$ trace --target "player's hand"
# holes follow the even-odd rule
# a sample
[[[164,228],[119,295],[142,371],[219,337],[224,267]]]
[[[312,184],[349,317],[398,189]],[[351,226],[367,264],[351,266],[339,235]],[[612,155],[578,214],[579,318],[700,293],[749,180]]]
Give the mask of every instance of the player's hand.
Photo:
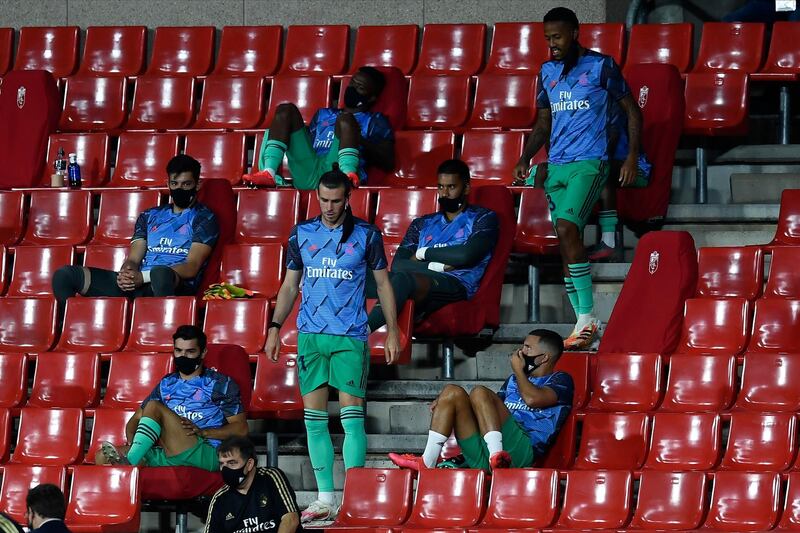
[[[143,285],[143,281],[142,272],[130,269],[126,269],[119,272],[117,278],[117,285],[124,291],[131,291]]]
[[[621,167],[619,181],[621,187],[626,187],[632,184],[636,178],[638,170],[638,158],[633,158],[628,156]]]
[[[438,404],[438,397],[432,401],[429,407],[430,407],[430,410],[432,414],[436,408]]]
[[[512,177],[515,182],[522,182],[520,183],[513,183],[516,184],[524,184],[530,170],[530,166],[527,162],[519,161],[512,171]]]
[[[200,436],[201,430],[189,419],[184,417],[180,417],[181,424],[187,436],[196,435]]]
[[[397,330],[390,330],[387,334],[384,350],[385,350],[385,355],[386,363],[390,365],[395,364],[399,358],[400,350],[399,334]]]
[[[519,179],[515,178],[512,182],[512,186],[524,186],[526,182],[526,180],[524,179]]]
[[[510,357],[511,361],[511,366],[514,373],[524,373],[526,363],[521,349],[513,351]]]
[[[279,330],[277,327],[269,328],[268,337],[266,343],[265,350],[266,354],[273,362],[277,362],[280,348]]]

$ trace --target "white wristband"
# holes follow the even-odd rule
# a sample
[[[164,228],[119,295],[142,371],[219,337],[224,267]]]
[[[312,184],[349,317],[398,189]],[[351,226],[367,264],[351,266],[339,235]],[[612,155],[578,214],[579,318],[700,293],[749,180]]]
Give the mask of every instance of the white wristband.
[[[446,264],[439,262],[429,262],[428,264],[428,268],[433,271],[438,272],[444,272]]]
[[[142,272],[143,284],[151,283],[150,282],[150,271],[148,270],[149,271],[144,271]]]
[[[418,261],[425,261],[425,255],[428,248],[429,247],[419,247],[416,251],[415,255]]]

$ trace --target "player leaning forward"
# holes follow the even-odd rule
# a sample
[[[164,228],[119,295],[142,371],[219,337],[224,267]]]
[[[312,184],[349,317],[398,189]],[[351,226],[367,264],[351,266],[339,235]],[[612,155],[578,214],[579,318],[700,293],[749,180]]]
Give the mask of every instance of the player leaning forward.
[[[591,273],[581,235],[608,177],[609,118],[616,100],[627,117],[629,143],[627,156],[622,165],[619,179],[624,186],[636,179],[640,142],[641,114],[617,65],[611,57],[584,48],[578,43],[579,26],[576,14],[567,8],[560,7],[550,10],[544,17],[544,34],[553,58],[542,65],[539,77],[537,100],[538,117],[514,172],[515,179],[525,179],[531,159],[545,143],[549,142],[548,159],[548,172],[544,187],[556,232],[559,239],[567,294],[578,319],[572,334],[565,341],[565,349],[587,349],[597,338],[599,324],[594,315]]]
[[[322,176],[317,191],[321,215],[296,225],[289,236],[286,277],[279,292],[266,346],[266,353],[276,360],[279,350],[279,332],[281,325],[292,309],[302,281],[302,298],[297,320],[298,332],[298,378],[303,401],[309,453],[319,492],[318,497],[301,515],[302,522],[328,519],[335,516],[333,474],[334,452],[328,428],[328,385],[338,390],[341,420],[344,431],[343,458],[346,469],[365,466],[367,442],[364,423],[364,402],[369,366],[368,331],[365,294],[367,267],[373,271],[377,286],[378,299],[385,313],[388,332],[385,351],[387,364],[395,362],[398,356],[399,345],[394,296],[387,274],[387,264],[381,234],[375,226],[353,216],[349,204],[351,184],[347,176],[335,166]]]

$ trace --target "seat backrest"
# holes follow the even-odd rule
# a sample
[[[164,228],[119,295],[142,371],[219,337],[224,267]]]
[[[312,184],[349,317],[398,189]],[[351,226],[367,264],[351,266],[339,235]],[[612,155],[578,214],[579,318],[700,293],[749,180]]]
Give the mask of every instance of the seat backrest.
[[[558,238],[555,231],[545,193],[542,188],[532,188],[526,187],[521,190],[516,229],[514,240],[514,251],[520,253],[551,254],[558,253],[559,247]]]
[[[63,148],[65,160],[70,153],[75,153],[80,167],[83,186],[97,187],[105,184],[109,175],[109,136],[105,133],[61,133],[50,135],[48,144],[47,159],[40,182],[41,186],[51,186],[51,176],[55,171],[55,162],[57,158],[59,148]]]
[[[220,74],[238,76],[254,76],[260,78],[274,74],[280,65],[281,55],[282,26],[273,25],[269,26],[227,26],[223,27],[214,74]]]
[[[142,212],[150,208],[159,206],[160,200],[160,193],[155,190],[121,190],[107,189],[101,191],[97,225],[91,244],[125,245],[130,243],[134,232],[137,219]]]
[[[0,380],[0,409],[12,408],[20,406],[25,400],[27,393],[28,382],[27,373],[28,365],[26,355],[22,353],[0,353],[0,376],[2,376],[2,380]]]
[[[699,527],[702,521],[706,496],[706,475],[702,472],[676,472],[646,471],[641,474],[636,509],[630,525],[631,528],[654,530],[691,530]]]
[[[4,75],[11,67],[13,56],[14,32],[14,28],[0,28],[0,76]]]
[[[246,155],[246,138],[244,132],[227,132],[223,133],[211,132],[194,132],[186,135],[185,147],[184,152],[190,155],[201,163],[201,179],[226,179],[232,184],[239,183],[244,172]]]
[[[471,183],[475,186],[489,184],[510,185],[512,180],[512,171],[514,163],[514,159],[518,157],[522,150],[524,142],[524,132],[471,131],[464,132],[462,144],[461,159],[468,164],[471,176]]]
[[[70,496],[67,502],[65,523],[74,529],[84,525],[124,528],[131,531],[138,530],[140,523],[141,496],[139,485],[139,468],[130,466],[113,466],[79,465],[72,469]]]
[[[771,73],[775,73],[796,74],[800,69],[800,52],[794,45],[800,37],[800,26],[794,21],[777,21],[772,24],[769,50],[765,64],[762,70]]]
[[[448,129],[456,128],[464,124],[469,116],[469,112],[471,101],[468,76],[434,76],[417,74],[411,78],[409,87],[406,125],[410,128],[425,128]]]
[[[209,344],[204,362],[204,366],[215,370],[231,378],[239,386],[242,405],[245,411],[251,403],[252,387],[252,377],[249,360],[249,356],[241,346],[230,344]]]
[[[496,22],[493,27],[490,53],[483,73],[508,74],[517,74],[524,73],[533,75],[537,74],[542,63],[550,60],[550,52],[543,38],[544,31],[542,22]]]
[[[90,235],[92,210],[90,192],[86,190],[34,190],[30,195],[31,202],[28,212],[26,233],[21,243],[31,245],[77,245],[86,242]]]
[[[0,244],[7,246],[15,244],[18,242],[23,233],[25,221],[24,199],[24,194],[20,191],[0,191]]]
[[[67,79],[65,85],[65,96],[64,107],[59,124],[59,129],[63,131],[106,131],[113,130],[122,126],[126,118],[126,79],[122,77],[97,77],[93,75],[76,75]]]
[[[264,97],[265,91],[264,78],[258,77],[247,77],[215,74],[206,78],[203,85],[203,92],[197,119],[194,128],[201,129],[241,129],[254,128],[261,123],[264,112]]]
[[[683,23],[659,24],[636,24],[632,25],[627,53],[626,65],[654,63],[669,64],[673,65],[682,73],[687,72],[691,64],[693,36],[693,26],[690,22]]]
[[[102,407],[117,409],[136,409],[163,377],[171,371],[172,365],[172,353],[145,354],[126,352],[120,352],[111,354],[109,371],[107,379],[107,387],[101,403]]]
[[[298,338],[297,319],[301,300],[301,296],[299,294],[292,309],[284,321],[281,330],[281,335],[280,339],[281,343],[281,353],[291,353],[296,354],[298,350]]]
[[[269,308],[269,300],[260,298],[250,299],[212,300],[207,302],[204,323],[204,331],[208,337],[209,342],[219,344],[235,344],[241,346],[249,355],[262,350],[265,344],[270,315]]]
[[[100,268],[108,270],[118,271],[127,257],[129,251],[129,247],[124,245],[116,246],[99,244],[95,245],[89,244],[85,249],[83,261],[83,266]]]
[[[236,231],[236,241],[240,243],[249,243],[258,244],[274,242],[282,243],[287,241],[292,228],[298,221],[300,210],[300,195],[298,191],[293,189],[279,189],[275,190],[239,190]]]
[[[285,48],[283,54],[283,63],[280,73],[331,75],[342,74],[346,68],[349,49],[349,25],[290,25],[287,29]]]
[[[62,466],[35,466],[24,464],[5,464],[2,468],[3,476],[0,491],[0,509],[12,518],[20,523],[25,523],[25,516],[27,508],[26,497],[30,489],[44,483],[54,484],[63,491],[66,485],[66,469]]]
[[[653,417],[651,443],[646,465],[647,469],[670,470],[706,470],[713,469],[719,461],[721,453],[721,425],[718,415],[710,412],[700,413],[679,413],[657,412]]]
[[[284,261],[283,245],[277,242],[260,244],[238,244],[226,246],[222,256],[220,280],[229,283],[254,291],[259,298],[272,299],[276,297],[283,277]]]
[[[687,75],[684,94],[685,106],[684,132],[695,135],[736,134],[746,131],[749,106],[749,77],[745,72],[734,70],[693,72]]]
[[[170,159],[178,154],[180,140],[178,134],[170,133],[124,132],[120,135],[115,168],[109,185],[127,187],[164,187],[166,183],[166,167]]]
[[[101,75],[136,76],[143,72],[145,64],[145,54],[147,39],[147,28],[143,26],[91,26],[86,29],[83,56],[81,63],[80,72]]]
[[[515,468],[494,470],[492,478],[487,511],[481,523],[482,527],[505,528],[540,528],[552,526],[558,511],[558,471],[550,469],[541,469]],[[536,501],[536,505],[531,505],[531,501]]]
[[[568,471],[562,511],[557,524],[563,528],[586,529],[616,529],[626,524],[631,514],[630,498],[632,483],[631,472],[618,470],[598,471],[574,471]]]
[[[94,463],[97,454],[100,450],[103,442],[119,443],[126,442],[127,438],[126,433],[126,424],[135,412],[133,408],[129,409],[105,408],[101,407],[93,411],[92,419],[93,419],[91,435],[87,453],[85,458],[85,462],[90,463]],[[117,356],[123,354],[115,354]]]
[[[101,297],[91,298],[68,298],[66,305],[62,332],[57,346],[58,350],[68,351],[113,352],[120,350],[125,343],[128,330],[128,303],[126,298],[122,297],[107,298]]]
[[[298,383],[297,366],[297,354],[280,352],[277,361],[273,361],[262,352],[257,355],[256,373],[248,415],[257,418],[297,419],[303,416],[303,402]],[[288,317],[285,323],[289,322]]]
[[[623,60],[625,33],[625,28],[623,23],[581,23],[579,29],[579,33],[578,38],[582,46],[612,57],[618,66],[622,67]]]
[[[17,352],[29,352],[48,351],[55,341],[56,315],[56,304],[54,298],[25,298],[5,297],[0,300],[0,316],[4,317],[0,323],[0,351]]]
[[[203,179],[198,194],[198,201],[210,209],[215,216],[219,232],[219,236],[208,259],[203,275],[198,286],[197,294],[200,295],[212,284],[220,281],[220,268],[225,247],[234,242],[237,215],[236,210],[236,197],[230,182],[225,179]]]
[[[14,262],[11,279],[7,294],[9,296],[31,297],[52,295],[52,277],[56,270],[64,266],[72,264],[74,259],[73,247],[66,245],[58,245],[56,246],[21,246],[16,248],[14,255]]]
[[[800,299],[769,298],[757,300],[753,320],[753,336],[747,348],[748,352],[795,353],[800,351],[800,341],[794,333],[800,326]]]
[[[796,419],[793,413],[767,413],[733,412],[731,416],[727,447],[721,463],[721,468],[735,470],[758,471],[783,471],[789,469],[797,451],[796,428]]]
[[[777,523],[780,497],[780,475],[775,472],[742,472],[718,471],[714,474],[714,479],[709,508],[705,523],[705,527],[720,530],[769,530]]]
[[[408,190],[396,189],[381,189],[378,193],[375,224],[381,232],[385,242],[401,242],[409,226],[414,219],[438,210],[438,195],[436,191],[427,189]]]
[[[12,435],[14,427],[10,409],[6,408],[2,408],[0,411],[0,461],[6,462],[8,461],[11,444]]]
[[[583,425],[578,455],[575,462],[575,469],[619,469],[634,470],[640,468],[644,462],[647,451],[647,435],[648,419],[646,413],[588,413],[583,420]]]
[[[724,22],[709,22],[703,24],[700,46],[693,72],[699,72],[719,70],[740,70],[746,73],[752,73],[758,70],[763,60],[765,27],[764,23]]]
[[[468,527],[477,524],[485,507],[485,474],[482,470],[470,469],[425,469],[420,472],[417,485],[416,498],[407,525],[417,527]]]
[[[78,463],[83,457],[84,427],[83,411],[79,408],[52,409],[33,407],[26,407],[21,410],[18,434],[16,446],[11,458],[11,462],[33,465],[51,465],[58,466]]]
[[[670,358],[670,362],[664,398],[659,408],[662,411],[720,411],[729,407],[733,399],[736,367],[736,357],[731,354],[704,355],[700,354],[673,354]]]
[[[337,516],[335,524],[345,526],[359,527],[397,526],[405,522],[411,510],[413,478],[411,470],[401,469],[352,468],[347,471],[341,508]]]
[[[759,246],[746,246],[742,247],[700,247],[698,254],[698,278],[697,295],[701,297],[710,297],[721,298],[740,297],[751,301],[760,296],[763,284],[763,252]]]
[[[79,30],[78,26],[62,26],[58,27],[20,27],[19,39],[14,70],[47,70],[56,78],[69,76],[75,72],[78,62],[78,50]]]
[[[800,298],[800,269],[796,269],[796,265],[800,263],[800,247],[788,246],[777,246],[772,249],[772,257],[770,265],[769,273],[764,293],[765,298],[777,297],[790,298]]]
[[[614,354],[602,353],[596,357],[596,368],[591,389],[593,391],[589,404],[589,409],[608,411],[650,411],[658,404],[661,394],[661,377],[662,361],[659,354]]]
[[[423,32],[419,61],[414,74],[448,75],[453,74],[470,76],[478,73],[484,64],[486,27],[484,24],[425,24]]]
[[[297,107],[301,114],[305,123],[309,123],[318,109],[329,107],[330,85],[330,77],[320,75],[312,76],[303,76],[291,74],[279,74],[274,77],[270,86],[270,93],[269,104],[262,127],[269,128],[274,118],[275,112],[278,106],[283,103],[292,103]]]
[[[685,311],[681,339],[677,351],[681,353],[697,354],[702,353],[706,354],[711,353],[738,354],[742,352],[747,345],[750,328],[750,303],[743,298],[689,298],[685,304]]]
[[[800,410],[800,390],[793,381],[792,376],[796,376],[800,369],[800,354],[779,354],[745,353],[741,384],[736,406],[739,408],[762,412],[795,412]]]
[[[437,181],[436,170],[443,161],[454,157],[455,151],[453,131],[397,131],[395,135],[395,153],[396,167],[393,174],[388,175],[379,180],[371,178],[368,184],[378,186],[388,186],[397,188],[416,187],[429,187],[436,186]]]
[[[162,76],[172,76],[176,75],[191,76],[201,76],[209,73],[213,63],[215,40],[215,26],[177,26],[175,27],[156,27],[149,67],[147,73]]]
[[[36,368],[31,393],[27,404],[33,407],[56,408],[64,408],[73,407],[83,409],[97,405],[100,395],[100,367],[99,358],[96,353],[82,352],[72,353],[54,352],[36,354]]]
[[[354,73],[360,66],[372,66],[397,67],[405,75],[410,74],[417,62],[417,45],[419,34],[419,27],[415,24],[407,24],[405,25],[397,25],[375,26],[363,25],[358,27],[350,72]]]
[[[179,325],[194,324],[196,303],[194,297],[186,296],[179,297],[166,297],[136,298],[133,303],[130,335],[125,347],[125,351],[154,352],[173,352],[173,347],[172,335]]]
[[[537,114],[536,98],[537,84],[537,78],[535,74],[518,74],[508,75],[484,73],[477,77],[475,92],[474,105],[468,124],[469,128],[501,128],[528,129],[535,121]],[[520,151],[513,159],[518,160]]]
[[[776,245],[792,245],[800,243],[800,189],[784,189],[781,194],[780,210],[775,235],[771,244]]]
[[[130,115],[126,126],[127,130],[150,130],[179,129],[186,128],[192,123],[194,115],[195,81],[192,77],[165,76],[161,75],[146,74],[136,79]]]
[[[793,530],[800,527],[800,472],[789,472],[788,477],[784,508],[778,528],[784,530]]]

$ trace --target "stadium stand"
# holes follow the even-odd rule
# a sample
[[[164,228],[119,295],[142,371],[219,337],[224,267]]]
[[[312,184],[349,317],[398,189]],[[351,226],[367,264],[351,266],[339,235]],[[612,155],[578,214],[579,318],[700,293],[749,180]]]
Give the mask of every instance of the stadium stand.
[[[264,111],[263,103],[264,85],[264,79],[259,77],[235,77],[212,75],[205,79],[200,107],[194,129],[244,129],[253,128],[261,122]]]
[[[167,177],[165,173],[166,166],[169,160],[179,153],[179,135],[170,133],[143,133],[125,132],[120,135],[115,167],[109,185],[119,187],[165,187]]]
[[[11,67],[13,56],[14,32],[14,28],[0,28],[0,76],[4,75]]]
[[[91,26],[86,28],[85,39],[79,73],[103,76],[116,76],[135,77],[144,71],[146,55],[147,31],[146,26]]]
[[[36,367],[30,396],[27,403],[27,407],[56,408],[75,408],[84,409],[96,406],[100,397],[100,364],[98,355],[94,353],[82,352],[73,353],[53,352],[36,354]]]
[[[109,136],[105,133],[63,133],[59,134],[51,134],[49,139],[46,163],[39,185],[47,187],[51,185],[51,175],[54,171],[59,149],[63,149],[65,158],[71,153],[76,153],[77,161],[81,168],[82,179],[84,186],[97,187],[104,185],[108,180],[110,169],[109,153],[110,145]]]
[[[359,26],[356,36],[354,52],[351,61],[350,75],[354,73],[361,66],[396,67],[405,75],[409,75],[417,63],[417,45],[419,37],[419,29],[418,25],[406,25],[376,26]]]
[[[661,63],[674,65],[682,73],[687,72],[691,66],[692,56],[693,26],[689,23],[675,23],[671,24],[636,24],[631,28],[627,53],[627,65],[654,63]]]
[[[21,246],[16,248],[14,255],[14,262],[7,296],[31,297],[42,296],[52,296],[51,282],[53,273],[62,266],[72,264],[74,257],[73,247],[68,245],[57,245],[55,246]]]
[[[697,296],[701,297],[724,298],[735,298],[740,297],[752,301],[759,297],[762,291],[764,275],[763,270],[763,253],[761,247],[704,247],[699,249],[698,256],[698,277]]]
[[[764,53],[764,43],[765,25],[760,23],[738,23],[710,22],[703,25],[700,47],[692,72],[699,72],[729,70],[740,70],[747,74],[759,71]]]
[[[583,46],[601,53],[612,57],[621,68],[623,64],[625,45],[625,26],[621,23],[585,23],[580,25],[579,32],[579,40]]]
[[[147,74],[136,78],[129,119],[125,127],[129,130],[159,130],[187,128],[193,122],[194,114],[195,80],[191,77],[168,77],[160,75]]]
[[[281,55],[282,26],[225,26],[222,31],[217,58],[213,74],[225,76],[251,76],[261,78],[273,75],[280,65]]]
[[[78,245],[86,242],[91,235],[92,222],[91,194],[87,191],[34,190],[30,194],[30,206],[28,210],[26,231],[20,245]]]
[[[196,315],[196,302],[193,297],[185,296],[178,297],[150,298],[139,298],[133,301],[131,315],[131,327],[129,336],[124,349],[125,351],[150,352],[170,352],[173,346],[172,335],[179,325],[186,324],[194,324]]]
[[[477,77],[475,89],[474,104],[467,126],[472,129],[488,128],[493,129],[527,129],[534,123],[537,111],[536,101],[537,79],[535,75],[529,74],[500,75],[483,73]],[[521,148],[517,155],[513,157],[511,161],[518,159]]]
[[[208,74],[212,69],[215,44],[215,28],[211,26],[184,26],[179,27],[156,27],[147,74],[157,76],[199,76]]]
[[[464,75],[469,76],[477,74],[484,65],[486,25],[482,24],[425,24],[423,32],[418,64],[414,72],[415,75],[425,74],[432,75]]]
[[[65,26],[61,27],[28,27],[20,28],[14,70],[47,70],[56,78],[68,77],[76,71],[78,63],[78,52],[79,30],[78,26]]]
[[[308,75],[318,75],[329,76],[343,73],[347,65],[350,27],[346,25],[292,25],[287,28],[281,74]]]
[[[469,76],[424,76],[417,74],[411,78],[409,87],[408,106],[406,125],[410,128],[433,129],[454,129],[464,124],[469,116],[470,101],[469,88]]]
[[[77,75],[66,79],[65,85],[65,101],[59,125],[60,130],[66,132],[111,131],[121,127],[126,120],[126,81],[124,77],[107,78],[90,75]]]
[[[545,43],[540,37],[543,33],[543,24],[539,22],[499,22],[494,24],[491,42],[491,48],[483,74],[522,74],[537,75],[541,64],[550,59],[550,53]]]
[[[110,353],[121,350],[124,345],[128,332],[128,301],[124,298],[71,298],[67,300],[61,334],[56,349],[62,351],[78,351]]]

